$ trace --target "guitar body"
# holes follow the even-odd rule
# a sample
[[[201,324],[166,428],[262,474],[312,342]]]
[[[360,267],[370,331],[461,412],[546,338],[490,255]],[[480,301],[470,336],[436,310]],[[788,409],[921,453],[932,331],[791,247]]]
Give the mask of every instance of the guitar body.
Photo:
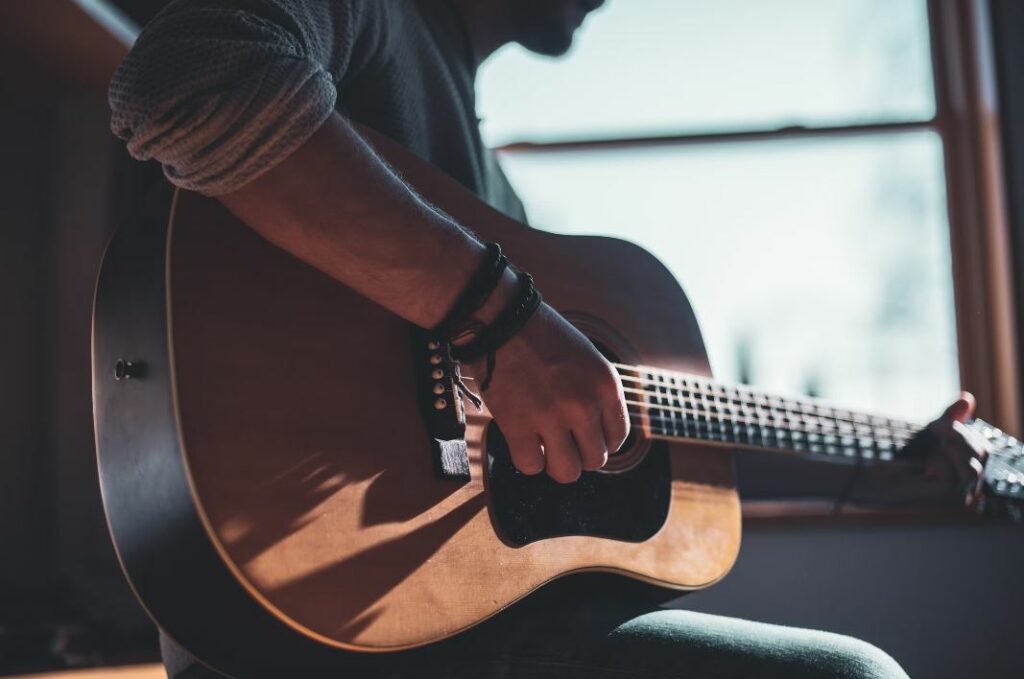
[[[442,478],[436,473],[415,375],[419,367],[406,322],[260,238],[215,201],[163,187],[136,220],[121,229],[108,250],[98,284],[94,325],[94,397],[100,477],[111,532],[126,575],[140,600],[164,631],[199,657],[220,667],[241,667],[240,651],[260,667],[326,668],[339,661],[359,664],[378,652],[406,655],[476,625],[548,583],[581,570],[610,571],[680,591],[702,588],[722,578],[736,558],[740,539],[740,514],[729,449],[631,437],[617,473],[591,473],[570,487],[512,472],[500,434],[487,413],[467,407],[470,481]],[[656,259],[638,247],[614,239],[560,236],[530,229],[493,211],[448,179],[383,139],[374,143],[423,195],[488,240],[498,240],[514,264],[533,273],[546,298],[614,359],[708,375],[708,362],[693,313],[676,281]]]

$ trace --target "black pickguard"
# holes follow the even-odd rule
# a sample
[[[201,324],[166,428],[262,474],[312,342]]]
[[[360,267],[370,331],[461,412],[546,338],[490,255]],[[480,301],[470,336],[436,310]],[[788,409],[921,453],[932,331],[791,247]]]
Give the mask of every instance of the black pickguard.
[[[523,545],[546,538],[568,535],[586,535],[638,542],[645,541],[657,533],[667,518],[671,495],[670,469],[666,443],[659,441],[654,443],[645,458],[635,468],[619,473],[584,472],[576,483],[560,485],[545,474],[530,476],[520,473],[512,464],[505,439],[492,421],[486,437],[489,461],[488,471],[494,521],[500,534],[512,544]]]

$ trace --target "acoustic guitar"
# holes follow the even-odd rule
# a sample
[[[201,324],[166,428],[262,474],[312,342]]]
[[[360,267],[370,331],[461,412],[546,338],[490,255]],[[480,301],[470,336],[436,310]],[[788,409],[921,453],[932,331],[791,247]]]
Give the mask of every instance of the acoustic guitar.
[[[258,667],[269,673],[357,666],[382,653],[408,656],[482,622],[548,583],[581,571],[606,571],[681,591],[708,587],[728,573],[740,547],[740,507],[733,475],[733,449],[750,448],[873,464],[905,464],[900,451],[920,425],[713,381],[695,316],[676,280],[654,256],[633,244],[609,238],[562,236],[531,229],[494,211],[440,172],[384,138],[368,133],[377,149],[424,197],[487,240],[499,241],[512,262],[533,274],[546,299],[613,361],[622,378],[633,424],[631,437],[605,468],[566,485],[515,471],[500,433],[487,412],[468,405],[454,386],[451,365],[430,345],[418,345],[408,323],[263,240],[214,200],[162,186],[116,234],[105,256],[96,290],[93,341],[94,407],[100,481],[111,534],[127,579],[145,608],[164,631],[199,658],[222,668]],[[978,420],[974,425],[995,446],[984,480],[991,502],[1024,497],[1021,442]],[[469,474],[461,477],[437,472],[437,422],[463,439]]]

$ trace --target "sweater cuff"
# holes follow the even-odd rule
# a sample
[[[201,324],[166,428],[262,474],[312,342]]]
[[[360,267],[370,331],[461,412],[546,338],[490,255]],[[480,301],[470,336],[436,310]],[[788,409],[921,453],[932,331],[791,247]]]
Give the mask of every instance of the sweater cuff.
[[[163,158],[164,173],[170,182],[177,186],[211,196],[223,195],[235,191],[273,168],[301,146],[318,130],[333,112],[337,93],[329,74],[318,68],[311,68],[308,62],[289,60],[278,64],[279,69],[262,75],[261,92],[274,92],[270,102],[260,96],[253,96],[245,103],[222,101],[211,102],[210,107],[222,107],[221,111],[211,110],[191,119],[202,120],[204,128],[213,119],[221,119],[220,133],[211,138],[208,129],[196,132],[194,144],[186,141],[189,129],[179,130],[179,141],[183,142],[178,152]]]

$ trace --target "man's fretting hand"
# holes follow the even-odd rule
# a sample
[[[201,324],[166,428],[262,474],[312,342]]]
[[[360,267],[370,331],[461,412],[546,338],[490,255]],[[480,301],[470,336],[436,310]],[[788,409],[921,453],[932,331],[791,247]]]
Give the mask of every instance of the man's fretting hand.
[[[866,483],[855,499],[869,503],[930,505],[945,506],[964,504],[971,508],[977,507],[982,494],[983,472],[990,448],[988,442],[977,432],[966,424],[974,413],[975,401],[971,394],[964,392],[944,413],[920,431],[900,454],[902,458],[923,462],[923,466],[915,466],[888,472],[883,468],[874,481]]]
[[[497,351],[492,382],[483,397],[507,441],[513,463],[520,472],[532,475],[546,471],[551,478],[563,484],[578,480],[582,471],[598,470],[605,465],[609,454],[620,447],[629,433],[629,420],[621,382],[615,370],[585,337],[548,305],[543,303],[524,328]],[[479,382],[483,372],[482,363],[463,367]]]
[[[982,435],[965,424],[972,417],[975,407],[975,399],[969,392],[963,392],[958,400],[948,407],[943,414],[925,428],[925,440],[930,444],[925,459],[925,476],[936,483],[938,488],[945,489],[951,494],[963,495],[965,503],[970,507],[976,506],[981,497],[984,468],[990,447]]]

